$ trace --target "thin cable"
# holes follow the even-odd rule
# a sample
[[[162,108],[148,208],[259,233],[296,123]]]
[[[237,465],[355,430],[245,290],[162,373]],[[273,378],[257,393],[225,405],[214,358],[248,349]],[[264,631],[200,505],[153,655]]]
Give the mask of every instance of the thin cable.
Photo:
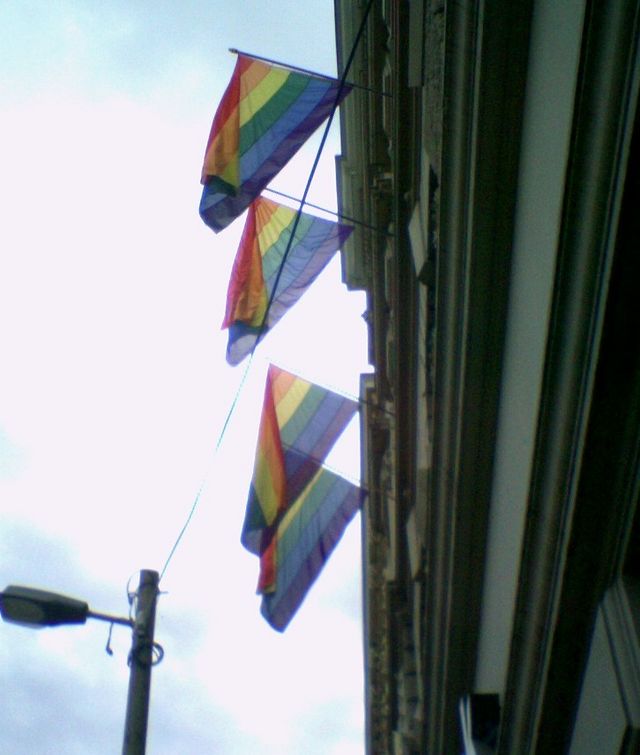
[[[291,249],[302,213],[302,209],[306,202],[308,193],[333,121],[334,116],[341,99],[343,91],[346,85],[346,79],[353,61],[357,47],[364,32],[368,16],[374,1],[370,0],[364,14],[342,75],[340,79],[334,102],[306,184],[288,241],[260,327],[257,334],[256,341],[253,348],[255,350],[263,335],[268,318],[269,311],[275,298],[282,273],[288,256]]]
[[[179,534],[176,539],[172,548],[166,560],[159,577],[159,584],[162,579],[170,562],[171,561],[176,550],[181,541],[184,534],[187,529],[194,514],[200,499],[201,494],[207,480],[206,476],[202,481],[186,520]]]
[[[240,382],[228,411],[214,449],[212,461],[216,457],[228,427],[231,418],[237,405],[239,398],[244,387],[253,358],[255,348],[255,344],[250,354]],[[172,558],[186,531],[192,519],[200,500],[202,492],[208,481],[208,474],[205,474],[196,495],[186,520],[176,539],[172,548],[167,558],[159,577],[159,584],[162,579]]]
[[[369,229],[386,236],[395,237],[394,233],[387,231],[334,210],[330,210],[309,202],[305,202],[306,206],[335,216],[350,223]],[[264,191],[267,191],[295,202],[301,202],[298,198],[270,187],[265,187]]]
[[[334,103],[331,111],[313,164],[294,220],[294,224],[286,247],[262,321],[258,330],[255,342],[250,353],[244,373],[222,427],[214,452],[215,457],[221,444],[245,383],[257,347],[260,342],[266,328],[269,312],[275,298],[283,270],[292,245],[306,199],[333,121],[334,116],[341,99],[342,93],[346,85],[346,79],[355,55],[356,50],[364,31],[369,13],[373,4],[373,0],[369,0],[339,84]],[[195,513],[208,478],[206,474],[198,491],[186,520],[169,554],[159,577],[159,584],[162,579]]]

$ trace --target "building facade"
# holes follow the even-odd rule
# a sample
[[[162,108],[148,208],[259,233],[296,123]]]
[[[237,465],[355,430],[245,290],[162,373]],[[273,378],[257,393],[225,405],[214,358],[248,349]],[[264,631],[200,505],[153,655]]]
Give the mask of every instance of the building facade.
[[[368,753],[471,753],[465,730],[477,752],[597,755],[640,752],[640,572],[638,500],[640,485],[640,278],[638,89],[640,82],[640,4],[629,0],[373,0],[347,78],[361,86],[341,106],[342,153],[337,161],[340,212],[362,221],[342,251],[343,275],[348,287],[366,290],[371,374],[361,382],[363,478],[369,493],[363,519],[367,748]],[[369,2],[335,0],[339,71],[343,70]]]

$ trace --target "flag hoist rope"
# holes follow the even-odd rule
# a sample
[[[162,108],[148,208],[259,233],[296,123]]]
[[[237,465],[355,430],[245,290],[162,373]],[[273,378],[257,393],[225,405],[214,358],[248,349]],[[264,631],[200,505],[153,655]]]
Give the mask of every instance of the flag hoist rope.
[[[214,450],[214,458],[218,451],[238,402],[242,390],[244,386],[255,351],[265,331],[268,318],[269,310],[274,300],[285,263],[289,254],[312,181],[314,176],[333,121],[334,116],[346,84],[346,80],[358,46],[364,32],[369,14],[373,4],[374,0],[369,0],[362,19],[343,72],[340,78],[334,104],[330,114],[296,214],[293,226],[274,284],[254,345],[250,354],[241,380],[224,422]],[[186,520],[176,539],[160,574],[161,581],[186,531],[195,512],[207,479],[206,475],[200,486]]]

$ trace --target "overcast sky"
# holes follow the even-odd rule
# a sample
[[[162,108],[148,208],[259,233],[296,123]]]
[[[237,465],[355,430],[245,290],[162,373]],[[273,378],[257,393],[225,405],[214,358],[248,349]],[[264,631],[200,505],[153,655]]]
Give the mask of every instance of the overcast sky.
[[[127,615],[126,584],[142,567],[160,571],[202,484],[197,512],[163,579],[156,631],[166,659],[154,670],[148,752],[154,754],[358,755],[363,752],[363,728],[359,520],[353,522],[303,607],[282,636],[261,619],[255,588],[259,564],[239,543],[268,359],[311,379],[356,395],[359,373],[367,370],[363,295],[343,288],[338,258],[260,347],[219,453],[214,454],[219,432],[245,370],[226,367],[226,335],[220,331],[228,277],[242,226],[241,219],[216,236],[198,218],[200,168],[211,121],[236,59],[226,49],[234,47],[326,73],[335,73],[333,5],[330,1],[118,2],[7,0],[0,4],[0,454],[0,585],[28,584],[86,599],[94,610]],[[38,630],[0,624],[0,753],[30,755],[120,752],[127,690],[129,631],[115,627],[111,657],[106,655],[107,625],[90,621],[86,626]],[[275,188],[300,197],[319,141],[319,133],[274,182]],[[335,207],[334,156],[339,148],[335,129],[308,199],[322,206]],[[358,431],[354,422],[331,461],[334,469],[358,476]]]

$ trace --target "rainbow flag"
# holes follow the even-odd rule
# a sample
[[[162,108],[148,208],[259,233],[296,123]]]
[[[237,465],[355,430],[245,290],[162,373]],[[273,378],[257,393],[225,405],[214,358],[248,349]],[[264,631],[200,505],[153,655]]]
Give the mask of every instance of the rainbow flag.
[[[253,475],[241,539],[246,548],[260,557],[260,572],[257,591],[263,595],[262,612],[273,627],[282,632],[297,609],[351,519],[360,506],[361,493],[359,488],[321,466],[337,439],[357,410],[356,402],[313,384],[271,364],[268,372]]]
[[[224,228],[245,210],[348,93],[352,88],[346,84],[341,91],[338,80],[298,72],[279,66],[266,63],[244,55],[238,55],[233,75],[214,118],[205,154],[201,180],[204,185],[200,206],[200,214],[204,222],[216,232]]]
[[[293,306],[321,272],[352,231],[352,227],[301,213],[292,242],[291,237],[297,211],[267,199],[260,197],[251,204],[233,267],[228,289],[226,311],[222,327],[229,329],[227,360],[232,365],[238,364],[252,351],[259,337],[276,324],[289,308]],[[265,314],[279,274],[277,291],[270,305],[266,322]],[[287,249],[288,253],[282,272],[278,274]]]
[[[278,524],[275,540],[275,559],[277,566],[277,579],[272,590],[263,594],[261,609],[262,614],[273,628],[282,631],[287,627],[350,522],[361,506],[361,491],[359,487],[322,467]]]

